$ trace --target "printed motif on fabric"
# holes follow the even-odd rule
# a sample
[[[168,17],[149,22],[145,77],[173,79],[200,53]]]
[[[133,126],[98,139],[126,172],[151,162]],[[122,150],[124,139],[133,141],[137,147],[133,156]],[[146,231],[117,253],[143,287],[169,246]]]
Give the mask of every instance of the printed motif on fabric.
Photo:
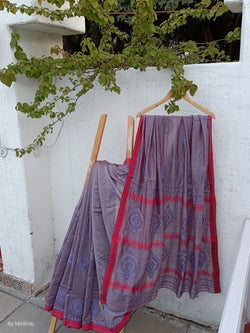
[[[151,229],[153,234],[158,231],[159,228],[161,224],[161,217],[158,213],[154,212],[152,217],[151,224]]]
[[[164,244],[163,249],[163,260],[164,260],[168,257],[169,251],[169,250]]]
[[[59,304],[64,305],[65,303],[65,299],[67,291],[66,289],[59,289],[57,293],[56,299]]]
[[[188,144],[187,143],[187,139],[185,135],[181,136],[181,143],[184,145]]]
[[[186,250],[183,249],[178,255],[177,262],[177,264],[178,270],[181,274],[185,272],[186,265],[187,259],[187,254]]]
[[[199,252],[199,255],[197,252],[198,258],[198,268],[201,269],[207,260],[208,257],[205,250],[203,249],[202,248]],[[189,259],[191,263],[192,271],[195,271],[196,267],[195,251],[193,249],[189,255]]]
[[[190,219],[189,216],[184,217],[181,221],[181,234],[183,237],[187,237],[188,229],[190,223]]]
[[[168,202],[166,205],[165,203],[164,212],[164,230],[173,222],[174,218],[174,211],[170,208],[170,204]]]
[[[200,270],[205,262],[206,262],[207,258],[206,251],[202,249],[199,251],[198,269],[199,268]]]
[[[92,300],[91,306],[91,310],[92,316],[97,317],[101,314],[102,314],[102,313],[98,300]]]
[[[158,288],[164,287],[172,290],[176,293],[177,297],[180,297],[184,292],[188,292],[190,296],[191,300],[192,299],[198,296],[199,292],[204,291],[213,292],[214,286],[213,279],[210,277],[200,275],[198,279],[194,282],[190,277],[186,276],[182,279],[181,280],[178,276],[171,274],[164,274],[166,275],[162,276],[158,284]]]
[[[116,190],[114,186],[110,186],[109,191],[110,195],[109,198],[110,200],[110,196],[111,196],[116,194]]]
[[[156,255],[152,252],[150,252],[148,263],[146,271],[149,277],[151,278],[153,277],[155,272],[157,272],[158,269],[160,265],[159,260]]]
[[[195,252],[193,249],[189,255],[189,259],[191,263],[191,267],[193,272],[195,271]]]
[[[84,304],[83,300],[79,299],[75,299],[71,302],[70,306],[71,312],[76,315],[79,316],[82,314],[83,310]]]
[[[130,211],[128,216],[128,220],[131,230],[133,234],[137,233],[138,230],[142,227],[144,223],[144,219],[142,214],[139,208],[135,208]]]
[[[78,256],[76,265],[78,269],[83,270],[88,267],[89,263],[89,259],[88,255],[84,254],[79,254]]]
[[[121,259],[120,263],[122,272],[123,272],[123,276],[125,280],[127,280],[133,275],[137,272],[138,265],[137,265],[136,261],[131,252],[129,252],[128,255],[123,256]]]
[[[152,291],[143,290],[143,294],[134,292],[123,294],[122,295],[120,291],[113,290],[115,289],[110,289],[110,292],[107,299],[109,304],[113,305],[117,305],[121,308],[126,308],[128,304],[134,306],[132,305],[138,304],[138,302],[148,303],[152,298]],[[153,297],[156,296],[158,288],[157,282],[154,286]]]

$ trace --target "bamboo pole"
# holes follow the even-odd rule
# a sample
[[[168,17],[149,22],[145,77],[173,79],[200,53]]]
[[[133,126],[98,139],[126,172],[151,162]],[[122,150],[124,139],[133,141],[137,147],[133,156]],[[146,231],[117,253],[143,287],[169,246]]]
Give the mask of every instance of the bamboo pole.
[[[107,117],[107,114],[103,114],[100,118],[95,139],[89,164],[86,177],[85,180],[84,187],[87,182],[91,169],[98,156],[99,151],[102,139],[104,129]],[[54,333],[55,331],[57,322],[57,318],[53,316],[51,318],[50,326],[48,332],[49,333]]]
[[[100,118],[97,131],[91,156],[88,168],[87,173],[84,184],[84,188],[86,184],[89,176],[89,174],[94,163],[97,159],[100,147],[104,129],[107,117],[107,114],[103,114]]]
[[[134,118],[130,116],[128,118],[127,135],[126,155],[126,158],[131,158],[132,156],[133,151],[134,135]]]

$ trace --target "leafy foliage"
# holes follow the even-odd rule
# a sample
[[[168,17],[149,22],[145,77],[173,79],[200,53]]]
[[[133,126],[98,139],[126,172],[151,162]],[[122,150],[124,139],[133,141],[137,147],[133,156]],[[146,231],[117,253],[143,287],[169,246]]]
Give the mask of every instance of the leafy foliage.
[[[185,79],[183,65],[193,63],[202,63],[210,61],[229,61],[224,51],[219,49],[216,41],[201,45],[193,41],[183,41],[171,46],[166,46],[164,38],[186,24],[191,17],[200,21],[215,20],[229,9],[220,1],[203,0],[198,4],[194,5],[194,1],[184,0],[158,1],[157,5],[153,0],[133,0],[129,3],[124,0],[117,1],[113,0],[80,0],[76,2],[72,0],[67,1],[68,9],[60,9],[67,2],[63,0],[47,0],[47,2],[55,5],[58,9],[47,10],[40,0],[38,6],[17,5],[6,0],[0,0],[0,10],[6,10],[14,15],[18,12],[30,15],[35,14],[47,17],[53,21],[71,17],[80,17],[85,16],[89,22],[93,22],[98,26],[100,37],[98,42],[89,36],[84,38],[81,43],[81,51],[73,54],[68,53],[56,46],[51,49],[51,56],[39,58],[32,57],[28,58],[18,42],[20,37],[14,32],[10,41],[17,63],[12,63],[0,71],[0,81],[9,87],[16,81],[17,75],[23,75],[30,78],[39,80],[39,86],[36,92],[32,103],[18,103],[16,109],[32,118],[50,117],[51,121],[27,148],[16,148],[16,155],[20,157],[35,150],[38,145],[43,145],[46,135],[52,132],[55,124],[71,113],[75,111],[78,99],[92,89],[96,80],[106,89],[119,93],[120,89],[116,82],[116,71],[121,70],[126,70],[130,68],[144,70],[149,66],[154,66],[159,70],[170,67],[172,71],[172,89],[174,99],[166,107],[168,114],[177,111],[178,107],[175,102],[184,96],[188,90],[192,96],[198,88],[192,81]],[[116,26],[114,17],[110,13],[127,4],[133,12],[131,23],[131,33],[126,33]],[[176,12],[169,15],[167,19],[156,25],[157,16],[154,10],[158,6],[175,9],[182,5],[188,5],[192,3],[193,7],[185,7]],[[240,32],[237,28],[225,37],[225,42],[231,42],[240,38]],[[60,81],[63,77],[67,77],[69,83],[64,86],[55,84],[55,80]],[[118,39],[123,45],[121,52],[115,52],[115,43]],[[62,103],[64,111],[58,111],[55,103]]]

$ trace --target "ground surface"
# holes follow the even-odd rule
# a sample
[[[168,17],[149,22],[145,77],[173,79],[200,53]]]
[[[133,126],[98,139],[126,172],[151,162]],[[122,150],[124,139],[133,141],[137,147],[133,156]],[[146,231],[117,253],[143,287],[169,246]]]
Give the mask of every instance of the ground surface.
[[[5,288],[0,290],[0,333],[44,333],[48,332],[51,317],[50,313],[46,312],[43,308],[45,300],[46,292],[42,293],[36,297],[29,297],[10,289]],[[201,326],[191,322],[170,316],[148,308],[141,308],[130,319],[125,328],[125,333],[209,333],[213,333],[217,331],[207,327]],[[72,333],[79,332],[79,330],[69,329],[63,326],[61,321],[57,321],[56,333]]]

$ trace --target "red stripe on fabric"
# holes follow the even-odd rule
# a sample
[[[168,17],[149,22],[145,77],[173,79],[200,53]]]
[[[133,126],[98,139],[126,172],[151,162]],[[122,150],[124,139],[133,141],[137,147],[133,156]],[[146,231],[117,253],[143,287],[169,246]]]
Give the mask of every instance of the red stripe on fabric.
[[[122,328],[123,328],[130,317],[132,313],[133,312],[127,312],[123,319],[116,327],[112,328],[112,330],[105,326],[100,325],[93,323],[92,322],[86,325],[82,325],[82,323],[80,322],[69,320],[64,318],[64,312],[54,309],[52,312],[52,316],[53,316],[60,320],[63,320],[63,325],[68,327],[69,328],[82,329],[82,331],[94,330],[95,331],[101,333],[116,333],[120,332]]]
[[[161,198],[148,199],[148,198],[141,195],[137,195],[133,193],[129,193],[128,196],[128,198],[138,201],[144,204],[152,206],[156,204],[158,204],[159,205],[164,203],[165,201],[176,202],[180,201],[185,207],[192,203],[192,199],[184,200],[182,196],[176,196],[174,197],[165,195]],[[199,211],[204,209],[204,206],[202,205],[193,205],[193,209],[197,211],[198,210]],[[208,201],[209,201],[209,199],[205,200]]]
[[[63,312],[55,309],[54,308],[52,312],[52,316],[53,316],[60,320],[63,320],[64,314]]]
[[[161,276],[158,278],[156,282],[149,282],[142,284],[138,286],[132,286],[128,284],[116,282],[111,280],[110,283],[109,287],[113,289],[120,290],[124,290],[131,293],[140,292],[142,292],[149,288],[153,288],[157,283],[159,280],[161,284],[162,283],[165,283],[160,281],[164,274],[169,273],[174,274],[178,279],[183,280],[184,277],[177,270],[169,268],[165,268],[167,269],[162,269],[160,272]],[[209,273],[206,271],[199,271],[197,275],[197,276],[196,280],[191,283],[194,285],[196,285],[198,281],[197,280],[202,276],[210,277],[214,277],[214,273]],[[193,279],[193,274],[192,272],[188,272],[186,271],[184,275],[184,276],[188,276]]]
[[[148,288],[152,288],[157,283],[155,282],[150,282],[142,284],[138,286],[132,286],[127,284],[116,282],[111,280],[110,283],[110,287],[114,289],[121,290],[125,290],[131,293],[136,292],[140,292]]]
[[[123,244],[132,246],[138,248],[142,249],[146,249],[147,250],[152,248],[153,247],[161,247],[165,244],[164,243],[163,241],[156,242],[156,241],[149,244],[147,244],[130,239],[121,237],[119,237],[118,242]]]
[[[131,239],[120,237],[118,238],[118,242],[123,244],[126,245],[133,246],[134,248],[138,248],[148,250],[152,248],[157,247],[161,248],[164,244],[164,241],[154,241],[149,244],[147,244]],[[190,241],[194,241],[194,237],[188,237],[187,240],[184,240],[180,239],[180,235],[178,234],[164,234],[164,239],[179,239],[181,245],[186,246]],[[207,238],[202,238],[201,242],[210,242],[210,243],[215,241],[215,239]],[[194,246],[194,250],[200,250],[201,244]]]
[[[179,278],[181,280],[183,280],[184,277],[177,271],[179,270],[169,268],[165,268],[160,271],[160,274],[172,273],[173,274]],[[192,283],[193,285],[196,284],[197,279],[201,276],[209,276],[213,277],[214,275],[214,273],[210,273],[206,271],[200,271],[197,273],[197,277],[195,282],[194,280]],[[190,276],[188,277],[193,278],[193,273],[191,272],[185,271],[184,276]]]
[[[117,254],[119,235],[123,220],[126,202],[131,181],[132,177],[135,167],[140,144],[142,135],[142,131],[143,117],[141,117],[140,120],[137,133],[134,149],[127,178],[125,184],[121,199],[120,205],[116,222],[112,238],[110,254],[108,265],[106,271],[104,278],[102,289],[101,298],[101,302],[106,305],[106,300],[108,289],[110,282],[115,263]]]
[[[216,293],[217,293],[221,292],[219,278],[219,272],[218,251],[217,235],[216,226],[216,203],[214,189],[214,179],[213,158],[212,136],[212,119],[209,115],[209,168],[208,172],[209,174],[210,196],[210,228],[211,238],[215,240],[211,245],[212,249],[212,259],[214,274],[214,288]]]
[[[180,240],[180,244],[186,246],[190,241],[194,241],[196,239],[193,237],[189,237],[185,240],[180,239],[180,234],[176,234],[175,233],[171,234],[164,234],[164,239],[178,239]],[[217,240],[216,238],[206,237],[202,237],[201,240],[201,242],[208,242],[213,243],[211,242],[216,242]],[[195,249],[199,249],[200,247],[200,245],[197,246],[199,247],[195,246]]]

